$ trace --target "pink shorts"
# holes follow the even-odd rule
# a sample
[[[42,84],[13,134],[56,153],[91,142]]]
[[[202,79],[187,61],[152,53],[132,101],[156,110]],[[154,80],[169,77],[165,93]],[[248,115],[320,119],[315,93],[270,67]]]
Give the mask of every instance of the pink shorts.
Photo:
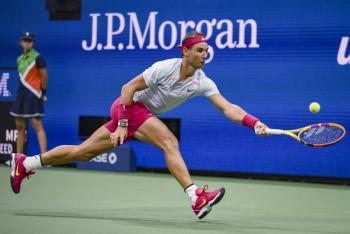
[[[133,102],[131,106],[130,112],[130,116],[128,124],[128,135],[127,139],[131,139],[134,134],[141,125],[149,118],[153,116],[153,115],[142,103],[138,102]],[[115,131],[117,129],[118,125],[119,118],[118,117],[118,111],[120,100],[120,98],[117,98],[113,103],[111,107],[110,112],[111,120],[104,125],[111,133]]]

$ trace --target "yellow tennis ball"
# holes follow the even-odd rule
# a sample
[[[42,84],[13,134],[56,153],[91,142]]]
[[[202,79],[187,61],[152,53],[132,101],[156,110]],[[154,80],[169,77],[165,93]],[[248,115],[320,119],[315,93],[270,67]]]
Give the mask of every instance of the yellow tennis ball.
[[[316,113],[320,111],[320,107],[321,108],[319,103],[315,102],[312,102],[311,104],[310,102],[309,109],[312,113]]]

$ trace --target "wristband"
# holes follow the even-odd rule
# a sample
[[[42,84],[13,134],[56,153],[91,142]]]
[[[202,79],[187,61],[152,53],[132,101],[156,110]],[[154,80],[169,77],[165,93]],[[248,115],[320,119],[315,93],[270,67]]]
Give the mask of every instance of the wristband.
[[[120,104],[119,103],[118,110],[118,117],[120,120],[123,119],[128,120],[130,116],[130,105]]]
[[[255,117],[249,114],[247,114],[243,117],[242,122],[242,124],[247,127],[251,129],[254,129],[255,123],[260,120]]]

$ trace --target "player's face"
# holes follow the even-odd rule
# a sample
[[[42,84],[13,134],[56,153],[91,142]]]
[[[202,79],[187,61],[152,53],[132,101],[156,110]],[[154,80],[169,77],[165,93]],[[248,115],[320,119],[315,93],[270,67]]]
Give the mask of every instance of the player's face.
[[[33,48],[33,41],[28,39],[24,39],[20,41],[21,46],[23,50],[27,51]]]
[[[207,43],[203,42],[195,45],[189,49],[185,52],[185,56],[187,59],[189,64],[195,68],[197,69],[202,68],[204,67],[205,63],[208,53],[208,47]]]

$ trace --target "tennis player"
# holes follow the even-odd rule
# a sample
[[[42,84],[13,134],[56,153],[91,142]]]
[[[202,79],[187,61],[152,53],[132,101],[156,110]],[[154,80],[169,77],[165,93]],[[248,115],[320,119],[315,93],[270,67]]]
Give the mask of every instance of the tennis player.
[[[18,154],[12,157],[11,185],[14,192],[19,194],[22,180],[26,177],[33,174],[35,169],[48,165],[55,165],[78,161],[89,161],[98,155],[122,144],[133,136],[142,141],[152,144],[161,149],[164,153],[168,168],[187,194],[191,201],[193,211],[200,220],[209,213],[214,205],[221,200],[225,192],[225,188],[219,188],[211,192],[207,191],[207,185],[199,189],[192,181],[185,163],[179,150],[179,145],[176,138],[163,122],[155,116],[166,112],[178,106],[187,100],[195,96],[207,96],[214,105],[229,119],[256,131],[258,135],[266,135],[267,126],[238,106],[227,101],[219,92],[214,82],[206,76],[202,70],[208,53],[208,44],[202,33],[192,32],[187,34],[178,48],[182,51],[183,57],[156,62],[142,73],[123,86],[120,97],[115,100],[111,107],[111,120],[94,132],[86,141],[79,145],[62,145],[40,155],[29,157],[22,154]]]

